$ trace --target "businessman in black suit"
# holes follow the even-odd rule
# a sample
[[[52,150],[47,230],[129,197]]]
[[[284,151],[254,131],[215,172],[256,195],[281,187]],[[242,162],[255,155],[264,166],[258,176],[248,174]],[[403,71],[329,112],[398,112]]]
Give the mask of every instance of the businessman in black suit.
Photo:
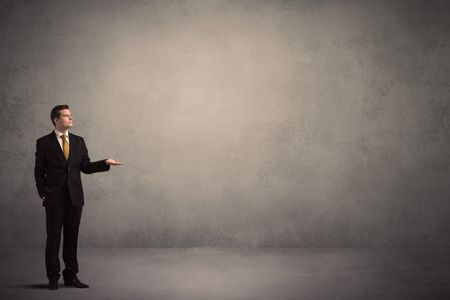
[[[77,277],[78,270],[77,249],[78,234],[84,199],[80,171],[86,174],[108,171],[111,165],[122,165],[122,163],[113,159],[107,159],[94,162],[90,162],[88,151],[83,138],[68,132],[74,123],[68,105],[58,105],[51,110],[51,119],[55,129],[49,134],[38,139],[36,144],[35,163],[35,168],[34,172],[37,189],[46,211],[46,225],[47,237],[45,251],[45,259],[47,274],[49,281],[48,287],[53,290],[58,288],[58,280],[60,276],[60,268],[59,254],[61,235],[61,230],[63,230],[64,239],[63,244],[63,257],[65,268],[62,273],[65,285],[81,288],[88,288],[87,284],[82,283]]]

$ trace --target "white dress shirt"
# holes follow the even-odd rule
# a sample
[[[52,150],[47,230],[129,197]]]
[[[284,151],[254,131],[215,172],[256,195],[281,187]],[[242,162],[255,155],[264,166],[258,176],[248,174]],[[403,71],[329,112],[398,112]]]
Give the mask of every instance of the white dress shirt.
[[[55,129],[54,131],[57,137],[57,139],[59,143],[62,150],[63,152],[63,144],[62,144],[63,142],[61,136],[61,135],[65,135],[66,137],[66,143],[67,141],[68,145],[70,145],[69,136],[68,130],[65,134]]]

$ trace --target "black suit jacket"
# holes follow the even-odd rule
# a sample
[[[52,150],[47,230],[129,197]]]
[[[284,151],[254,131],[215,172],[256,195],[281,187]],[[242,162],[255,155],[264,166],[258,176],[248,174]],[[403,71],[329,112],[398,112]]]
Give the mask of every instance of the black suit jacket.
[[[36,143],[35,164],[35,168],[34,172],[36,185],[40,197],[45,199],[42,205],[57,203],[63,201],[65,193],[65,187],[67,185],[71,201],[74,205],[79,206],[84,205],[84,198],[80,172],[87,174],[98,172],[108,171],[111,167],[106,164],[104,160],[94,162],[90,162],[88,151],[83,138],[69,132],[69,158],[66,162],[62,149],[53,130],[51,133],[38,139]]]

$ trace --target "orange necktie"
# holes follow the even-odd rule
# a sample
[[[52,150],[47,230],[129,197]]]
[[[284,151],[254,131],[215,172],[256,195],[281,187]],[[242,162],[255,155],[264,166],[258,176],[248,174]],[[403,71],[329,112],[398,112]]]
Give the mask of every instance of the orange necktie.
[[[66,137],[65,135],[61,135],[62,143],[64,155],[67,161],[69,157],[69,146],[67,140],[66,142]]]

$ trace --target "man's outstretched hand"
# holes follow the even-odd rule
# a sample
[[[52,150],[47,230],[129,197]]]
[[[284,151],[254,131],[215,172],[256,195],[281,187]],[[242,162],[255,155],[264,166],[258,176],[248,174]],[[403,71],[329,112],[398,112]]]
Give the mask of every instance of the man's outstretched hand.
[[[112,165],[114,166],[119,165],[123,165],[123,163],[117,160],[112,159],[108,159],[104,162],[108,165]]]

